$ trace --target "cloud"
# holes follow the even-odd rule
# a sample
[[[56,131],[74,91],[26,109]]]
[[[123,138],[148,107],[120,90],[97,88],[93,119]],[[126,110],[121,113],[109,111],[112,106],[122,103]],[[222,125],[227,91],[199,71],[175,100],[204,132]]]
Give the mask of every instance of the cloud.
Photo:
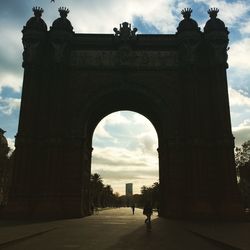
[[[157,134],[151,122],[145,117],[137,113],[128,111],[119,111],[111,114],[105,117],[97,126],[94,132],[93,141],[93,145],[99,147],[104,146],[105,142],[109,147],[124,148],[131,150],[137,150],[137,148],[140,148],[142,152],[147,152],[151,151],[151,154],[155,154],[157,147]]]
[[[92,173],[97,172],[103,177],[104,183],[110,183],[114,190],[119,192],[120,194],[124,194],[124,189],[125,183],[132,182],[134,185],[134,191],[139,194],[141,186],[146,185],[150,186],[159,179],[157,145],[157,135],[153,126],[149,120],[138,113],[125,111],[121,111],[112,114],[104,118],[98,125],[96,129],[98,132],[98,126],[100,126],[107,131],[109,136],[105,138],[101,138],[103,142],[100,146],[100,141],[95,139],[98,137],[98,133],[94,133],[93,143],[92,164]]]
[[[14,1],[4,1],[4,3],[1,3],[0,14],[0,24],[1,22],[0,31],[1,36],[0,47],[0,93],[2,88],[7,86],[13,89],[18,92],[20,92],[22,84],[22,78],[23,72],[22,65],[22,34],[21,32],[22,26],[20,23],[18,14],[22,13],[23,7],[14,7],[12,6],[26,5],[22,3],[10,3]]]
[[[159,34],[160,32],[155,26],[155,25],[144,20],[145,19],[141,16],[135,16],[132,21],[133,25],[138,29],[137,34],[148,34],[152,33],[155,34]]]
[[[128,131],[129,131],[126,126],[131,125],[131,121],[127,117],[122,114],[125,112],[114,112],[102,119],[97,126],[94,132],[93,141],[93,145],[99,146],[103,145],[112,146],[119,145],[121,148],[122,144],[124,147],[125,140],[126,140],[126,136],[128,136]]]
[[[148,0],[127,0],[123,2],[115,0],[108,0],[104,1],[102,0],[84,1],[76,0],[69,3],[65,2],[66,6],[71,10],[68,17],[74,28],[75,32],[86,33],[98,32],[103,33],[113,33],[113,28],[114,26],[118,27],[120,23],[127,21],[132,23],[135,17],[141,17],[146,24],[152,24],[158,29],[163,32],[175,31],[178,20],[174,13],[176,1],[174,0],[167,0],[169,1],[161,0],[154,1]],[[57,11],[58,7],[63,4],[58,1],[54,4],[43,4],[44,11],[43,18],[49,27],[52,23],[59,15]],[[25,13],[29,10],[30,12],[28,5]],[[27,20],[23,20],[24,24]],[[29,15],[32,15],[31,11]]]
[[[106,122],[106,121],[104,118],[97,126],[94,132],[94,137],[95,139],[99,139],[112,138],[112,137],[105,128]]]
[[[124,116],[124,114],[123,116],[121,111],[116,112],[109,114],[111,115],[106,116],[105,123],[107,125],[112,125],[123,124],[127,124],[131,122]]]
[[[8,143],[9,148],[10,146],[11,152],[15,149],[15,139],[13,138],[6,138]]]
[[[102,169],[96,169],[99,174],[104,178],[107,180],[114,179],[117,181],[126,180],[131,180],[140,179],[140,180],[148,178],[150,179],[155,177],[157,178],[159,174],[158,172],[158,168],[147,170],[148,171],[143,170],[139,170],[131,168],[129,169],[116,171],[114,167],[114,169],[110,169],[106,170]]]
[[[248,2],[246,1],[238,0],[230,2],[229,1],[221,0],[194,0],[194,3],[202,3],[208,6],[208,8],[212,7],[216,7],[220,9],[220,11],[218,17],[225,22],[226,25],[231,27],[236,25],[237,26],[239,25],[238,22],[247,17],[248,11],[250,10],[250,6]]]
[[[19,22],[29,15],[29,12],[31,12],[31,6],[38,4],[37,1],[23,0],[21,1],[17,0],[14,0],[10,1],[1,1],[1,3],[0,16],[3,21],[10,16],[13,18],[8,21],[14,23],[18,20]],[[6,24],[6,22],[3,22],[3,24]]]
[[[232,128],[233,134],[235,138],[235,145],[238,147],[242,145],[242,143],[250,139],[250,118],[249,120],[250,114],[250,97],[245,95],[249,93],[247,93],[243,90],[236,90],[232,88],[229,88],[230,106],[231,106],[232,122],[233,126]]]
[[[250,119],[245,119],[241,124],[240,123],[238,127],[234,127],[233,130],[233,134],[235,137],[235,143],[237,147],[241,146],[242,144],[248,140],[250,140]]]
[[[250,64],[250,59],[249,61],[250,53],[250,38],[245,38],[231,44],[230,46],[230,50],[228,51],[229,57],[229,66],[235,68],[240,71],[241,74],[249,74]]]
[[[104,148],[94,149],[92,156],[92,173],[99,173],[102,177],[105,183],[110,184],[115,191],[121,193],[119,194],[124,194],[124,189],[125,183],[134,183],[134,193],[140,193],[140,188],[144,185],[150,186],[159,179],[159,169],[158,156],[156,155],[143,154],[140,148],[134,151],[130,151],[126,149],[122,148],[115,148]]]
[[[22,76],[17,73],[11,72],[5,72],[7,71],[1,72],[1,69],[0,72],[0,94],[4,87],[8,87],[12,89],[16,92],[20,92],[21,91],[22,83]]]
[[[104,148],[95,148],[94,146],[94,150],[92,156],[93,156],[93,160],[92,161],[94,165],[105,166],[117,166],[118,168],[123,167],[128,167],[133,166],[139,168],[151,167],[151,165],[152,161],[147,161],[153,157],[153,161],[155,166],[157,160],[157,156],[144,153],[143,154],[139,147],[135,150],[131,151],[125,148],[106,147]],[[150,166],[148,163],[150,162]]]
[[[242,23],[241,26],[240,31],[243,35],[247,35],[250,34],[250,22],[248,19],[247,21]]]
[[[241,91],[238,91],[230,87],[229,88],[229,94],[230,102],[230,106],[245,106],[246,108],[250,108],[250,97],[246,96],[241,93]]]
[[[20,108],[20,104],[21,100],[18,98],[13,98],[9,97],[5,98],[0,96],[0,112],[1,112],[6,115],[11,115],[13,111]]]
[[[18,30],[15,26],[8,24],[6,27],[2,22],[1,24],[0,31],[1,35],[0,48],[0,92],[3,87],[7,86],[12,88],[16,91],[21,91],[23,70],[21,65],[22,61],[22,49],[21,34],[21,30]],[[1,18],[0,21],[1,23]]]
[[[140,147],[143,153],[147,153],[153,155],[157,155],[157,136],[155,132],[155,131],[150,132],[146,132],[139,135],[138,138],[140,143],[139,144]]]

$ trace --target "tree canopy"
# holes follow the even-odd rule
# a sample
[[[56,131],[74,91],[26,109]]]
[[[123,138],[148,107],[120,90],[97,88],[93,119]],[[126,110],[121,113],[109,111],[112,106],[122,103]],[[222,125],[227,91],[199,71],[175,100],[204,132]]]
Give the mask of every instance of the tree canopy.
[[[118,200],[119,194],[117,193],[113,193],[113,190],[111,186],[109,185],[104,185],[102,178],[98,173],[93,173],[95,174],[91,174],[90,183],[90,196],[91,202],[94,207],[116,207],[118,204]]]
[[[235,152],[235,158],[236,166],[237,168],[241,166],[243,166],[250,162],[250,140],[249,140],[245,142],[244,142],[241,147],[236,147]]]
[[[244,142],[241,147],[236,147],[235,152],[235,160],[237,172],[237,174],[239,178],[239,188],[241,192],[243,201],[246,208],[249,208],[250,204],[250,140]]]

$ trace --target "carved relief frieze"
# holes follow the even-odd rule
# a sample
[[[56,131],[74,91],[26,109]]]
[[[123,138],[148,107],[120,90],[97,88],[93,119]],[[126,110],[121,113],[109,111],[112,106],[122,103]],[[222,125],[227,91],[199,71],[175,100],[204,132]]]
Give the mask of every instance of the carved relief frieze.
[[[136,51],[124,48],[117,50],[85,50],[87,51],[80,50],[76,50],[71,52],[70,61],[70,67],[89,68],[118,68],[120,67],[140,69],[140,68],[144,69],[162,69],[176,67],[178,66],[177,51]]]

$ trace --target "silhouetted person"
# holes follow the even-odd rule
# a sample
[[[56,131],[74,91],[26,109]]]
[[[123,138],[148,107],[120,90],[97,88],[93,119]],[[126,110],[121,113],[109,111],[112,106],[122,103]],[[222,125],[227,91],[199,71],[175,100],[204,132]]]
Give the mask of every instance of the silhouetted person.
[[[133,215],[134,215],[135,209],[135,205],[134,203],[131,207]]]
[[[151,221],[151,216],[153,212],[152,207],[150,202],[147,202],[144,207],[143,212],[143,213],[147,218],[145,219],[145,223],[150,223]]]

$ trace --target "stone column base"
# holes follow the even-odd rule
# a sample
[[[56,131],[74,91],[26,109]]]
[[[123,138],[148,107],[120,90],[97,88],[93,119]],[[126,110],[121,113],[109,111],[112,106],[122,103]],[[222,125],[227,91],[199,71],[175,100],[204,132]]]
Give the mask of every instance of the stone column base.
[[[185,217],[187,218],[196,219],[219,219],[226,220],[243,219],[245,215],[244,214],[244,210],[241,203],[232,201],[231,202],[223,201],[216,203],[210,203],[209,201],[203,200],[197,200],[199,201],[192,202],[188,204],[187,205],[185,213]]]
[[[90,212],[86,211],[87,210],[83,211],[82,206],[82,202],[80,198],[73,197],[64,197],[51,199],[51,196],[50,199],[42,200],[10,200],[5,208],[0,211],[0,218],[3,219],[59,219],[74,218],[78,218],[90,215]]]
[[[171,197],[164,206],[160,207],[160,216],[165,218],[178,219],[199,219],[203,220],[210,219],[220,219],[225,220],[244,219],[245,217],[244,209],[241,203],[238,199],[233,199],[231,200],[223,199],[216,201],[211,202],[208,198],[206,199],[198,199],[192,200],[191,198],[187,199],[183,198],[183,200],[177,198]]]

